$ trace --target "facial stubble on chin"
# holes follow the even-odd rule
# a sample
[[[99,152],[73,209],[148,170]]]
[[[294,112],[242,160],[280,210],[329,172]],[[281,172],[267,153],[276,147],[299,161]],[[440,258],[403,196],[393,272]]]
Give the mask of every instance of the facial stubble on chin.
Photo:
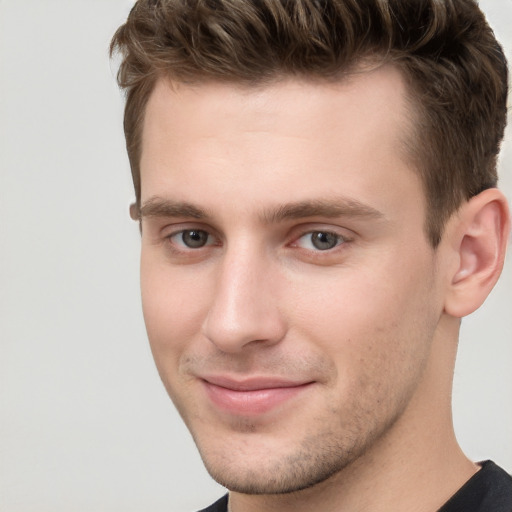
[[[248,467],[255,461],[248,458],[246,468],[230,464],[235,454],[228,446],[221,455],[211,454],[201,448],[200,442],[194,438],[206,468],[212,478],[221,485],[234,492],[252,495],[271,495],[290,494],[308,489],[331,479],[364,455],[369,448],[391,428],[398,418],[398,413],[386,424],[367,432],[356,431],[346,432],[341,439],[339,433],[320,431],[306,435],[294,451],[275,460],[262,449],[262,458],[268,461],[255,468]],[[241,419],[232,424],[234,432],[257,436],[258,427],[249,420]]]

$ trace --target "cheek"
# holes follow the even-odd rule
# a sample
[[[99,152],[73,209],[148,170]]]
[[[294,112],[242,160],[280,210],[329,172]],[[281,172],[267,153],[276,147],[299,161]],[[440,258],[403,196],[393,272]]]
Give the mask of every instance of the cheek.
[[[309,294],[296,303],[295,312],[299,321],[297,326],[302,332],[302,336],[313,340],[336,365],[338,377],[338,386],[345,386],[347,395],[357,389],[374,389],[370,393],[378,393],[379,386],[383,389],[406,384],[418,376],[426,363],[438,316],[432,284],[423,278],[425,270],[409,269],[404,265],[389,264],[380,268],[375,265],[372,272],[348,272],[338,280],[333,279],[317,280],[309,289]]]
[[[206,302],[207,292],[201,284],[203,280],[191,272],[171,272],[167,266],[149,261],[142,259],[141,266],[141,289],[143,313],[149,340],[157,366],[161,363],[160,359],[164,359],[167,365],[169,359],[177,359],[193,338],[201,328],[207,306]]]
[[[413,317],[411,311],[402,311],[396,303],[391,307],[381,308],[374,300],[348,304],[343,308],[332,308],[318,318],[316,340],[322,351],[334,363],[336,378],[330,382],[329,400],[338,428],[358,439],[362,431],[373,435],[389,425],[402,414],[421,385],[423,375],[428,363],[431,337],[434,333],[417,324],[422,320],[417,316]],[[411,315],[404,323],[402,315]]]
[[[184,272],[174,273],[170,271],[167,265],[160,265],[148,262],[141,259],[141,289],[143,312],[148,338],[156,367],[167,392],[180,413],[184,417],[185,408],[188,385],[187,380],[180,372],[180,368],[184,359],[198,338],[207,308],[205,302],[206,290],[202,289],[197,278]]]

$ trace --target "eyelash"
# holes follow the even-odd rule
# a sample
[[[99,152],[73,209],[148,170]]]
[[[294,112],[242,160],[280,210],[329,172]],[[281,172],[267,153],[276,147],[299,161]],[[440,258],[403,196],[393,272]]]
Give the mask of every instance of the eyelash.
[[[315,247],[315,235],[320,235],[324,238],[327,237],[329,241],[320,240],[320,236],[317,236],[316,243],[325,243],[334,242],[334,245],[331,247],[327,247],[322,249],[318,247],[309,248],[305,248],[305,250],[310,250],[313,252],[317,253],[329,252],[334,250],[341,245],[348,242],[348,238],[340,234],[333,231],[325,230],[318,229],[318,230],[307,231],[299,237],[291,245],[291,247],[299,247],[299,241],[304,238],[310,236],[310,245]]]
[[[344,245],[351,241],[348,237],[340,234],[333,230],[311,229],[312,230],[302,231],[299,236],[294,237],[293,241],[286,246],[312,253],[319,257],[322,253],[327,254],[331,254]],[[178,254],[193,253],[202,249],[217,245],[218,246],[223,245],[219,242],[215,243],[215,235],[210,232],[206,229],[190,227],[191,228],[181,229],[168,234],[165,238],[174,253]],[[199,245],[196,247],[192,247],[185,242],[183,238],[187,233],[192,235],[194,233],[200,237],[206,235],[207,238],[203,245]],[[310,247],[305,247],[301,246],[300,241],[309,236],[309,243]],[[319,248],[317,244],[327,243],[327,245],[334,244],[332,247]],[[313,238],[317,234],[316,243]],[[176,237],[181,237],[181,240],[177,241]],[[201,239],[197,241],[201,244]]]
[[[182,229],[173,232],[165,236],[165,242],[173,254],[178,256],[185,255],[190,256],[194,255],[199,256],[200,253],[212,246],[220,246],[222,243],[216,243],[216,237],[212,233],[205,229],[191,227],[191,228]],[[186,233],[205,234],[207,238],[204,244],[194,248],[194,247],[187,246],[183,238]],[[200,251],[200,249],[204,250]]]

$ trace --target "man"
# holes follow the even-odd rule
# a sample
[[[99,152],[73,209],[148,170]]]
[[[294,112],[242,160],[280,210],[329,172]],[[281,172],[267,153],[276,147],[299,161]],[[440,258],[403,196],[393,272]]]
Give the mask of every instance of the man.
[[[503,54],[475,1],[466,0],[405,2],[401,0],[140,0],[114,37],[111,50],[122,52],[119,83],[127,92],[125,130],[136,195],[131,217],[140,221],[142,237],[141,276],[144,316],[154,357],[164,385],[191,432],[210,475],[231,491],[207,511],[251,512],[256,511],[512,511],[512,479],[492,462],[473,463],[460,450],[452,428],[450,396],[460,320],[480,306],[496,282],[502,268],[510,223],[506,199],[496,187],[496,159],[506,119],[507,70]]]

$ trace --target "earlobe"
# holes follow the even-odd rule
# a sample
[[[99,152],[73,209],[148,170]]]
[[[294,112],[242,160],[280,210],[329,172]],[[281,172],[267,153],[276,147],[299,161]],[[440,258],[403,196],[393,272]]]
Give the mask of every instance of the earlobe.
[[[471,199],[460,208],[450,233],[453,238],[453,247],[456,253],[458,263],[455,270],[450,277],[449,289],[445,301],[445,313],[460,318],[468,315],[480,307],[496,283],[503,267],[510,227],[510,215],[506,198],[498,189],[488,189]]]

